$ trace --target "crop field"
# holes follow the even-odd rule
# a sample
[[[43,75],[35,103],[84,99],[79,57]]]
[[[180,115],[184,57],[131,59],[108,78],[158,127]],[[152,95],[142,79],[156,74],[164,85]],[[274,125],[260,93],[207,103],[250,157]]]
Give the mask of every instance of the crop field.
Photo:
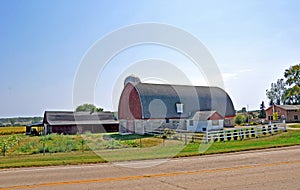
[[[4,135],[17,134],[21,134],[26,132],[26,127],[24,126],[13,126],[11,127],[0,127],[0,135]]]

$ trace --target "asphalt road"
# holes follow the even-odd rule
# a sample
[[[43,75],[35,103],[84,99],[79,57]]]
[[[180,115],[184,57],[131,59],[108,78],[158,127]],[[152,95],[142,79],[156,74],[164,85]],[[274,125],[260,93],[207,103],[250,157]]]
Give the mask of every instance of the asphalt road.
[[[35,168],[0,170],[0,189],[70,189],[74,190],[91,189],[173,189],[262,189],[270,190],[279,189],[300,189],[300,146],[293,146],[295,147],[281,148],[247,152],[205,156],[164,160],[155,160],[128,162],[88,165]]]

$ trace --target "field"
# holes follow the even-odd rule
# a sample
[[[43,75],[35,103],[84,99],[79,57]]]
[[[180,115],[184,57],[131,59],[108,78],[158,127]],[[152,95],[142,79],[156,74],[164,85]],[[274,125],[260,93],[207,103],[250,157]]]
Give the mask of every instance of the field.
[[[123,136],[118,134],[97,134],[71,135],[67,136],[54,134],[42,137],[31,137],[23,135],[4,135],[0,136],[0,147],[2,154],[4,145],[6,146],[5,156],[0,156],[0,168],[19,167],[44,166],[55,165],[75,164],[97,163],[133,160],[180,157],[231,152],[287,146],[300,145],[300,130],[290,130],[287,132],[282,132],[276,135],[250,139],[239,141],[217,142],[205,144],[205,143],[190,142],[186,145],[181,141],[177,139],[169,139],[165,140],[159,137],[148,136],[130,135]]]
[[[11,127],[0,127],[0,135],[4,135],[17,134],[21,134],[26,132],[26,127],[24,126],[13,126]]]

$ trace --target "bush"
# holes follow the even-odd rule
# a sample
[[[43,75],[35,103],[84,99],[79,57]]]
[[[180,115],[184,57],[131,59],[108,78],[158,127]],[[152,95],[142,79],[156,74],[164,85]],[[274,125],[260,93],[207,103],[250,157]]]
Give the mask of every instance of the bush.
[[[240,125],[243,123],[247,122],[247,118],[243,115],[237,115],[234,120],[235,124]]]
[[[250,124],[251,126],[256,125],[258,125],[258,123],[256,122],[251,122]]]

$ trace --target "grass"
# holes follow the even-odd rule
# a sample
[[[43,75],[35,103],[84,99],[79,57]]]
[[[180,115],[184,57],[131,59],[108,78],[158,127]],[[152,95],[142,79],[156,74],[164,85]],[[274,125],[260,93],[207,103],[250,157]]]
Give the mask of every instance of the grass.
[[[290,124],[292,125],[288,125],[288,127],[293,128],[300,128],[300,124]]]
[[[280,147],[296,145],[300,145],[300,131],[289,131],[285,133],[281,133],[273,136],[256,138],[257,139],[249,139],[241,141],[216,142],[211,145],[207,151],[203,153],[199,153],[199,144],[190,144],[183,149],[177,156],[179,157],[184,156],[190,156],[206,154],[213,154],[222,153],[235,152],[249,150],[264,149],[269,148]]]
[[[46,154],[44,157],[43,154],[23,155],[9,156],[0,158],[0,167],[1,169],[5,168],[26,167],[37,167],[44,166],[65,165],[69,165],[91,163],[102,163],[107,162],[92,151],[88,151],[83,153],[79,152],[56,153],[54,154]]]
[[[57,153],[49,151],[45,155],[38,153],[33,154],[32,152],[20,153],[20,149],[16,148],[9,154],[6,157],[0,156],[0,168],[23,167],[61,165],[76,164],[97,163],[132,160],[134,160],[180,157],[213,154],[249,150],[288,146],[296,145],[300,145],[300,131],[291,130],[287,132],[282,132],[276,135],[238,141],[218,142],[210,144],[189,143],[188,145],[184,145],[184,141],[174,140],[162,140],[164,139],[148,136],[130,136],[132,135],[123,136],[116,134],[105,135],[99,134],[87,134],[85,139],[86,141],[84,152],[81,151],[80,142],[82,142],[78,136],[69,136],[53,135],[49,137],[47,146],[67,146],[73,147],[75,150],[68,150],[68,152],[57,152]],[[24,146],[23,142],[37,147],[41,145],[40,137],[32,137],[20,136],[20,142],[18,146]],[[92,152],[87,145],[90,145],[96,147]],[[27,147],[29,151],[33,147]]]

